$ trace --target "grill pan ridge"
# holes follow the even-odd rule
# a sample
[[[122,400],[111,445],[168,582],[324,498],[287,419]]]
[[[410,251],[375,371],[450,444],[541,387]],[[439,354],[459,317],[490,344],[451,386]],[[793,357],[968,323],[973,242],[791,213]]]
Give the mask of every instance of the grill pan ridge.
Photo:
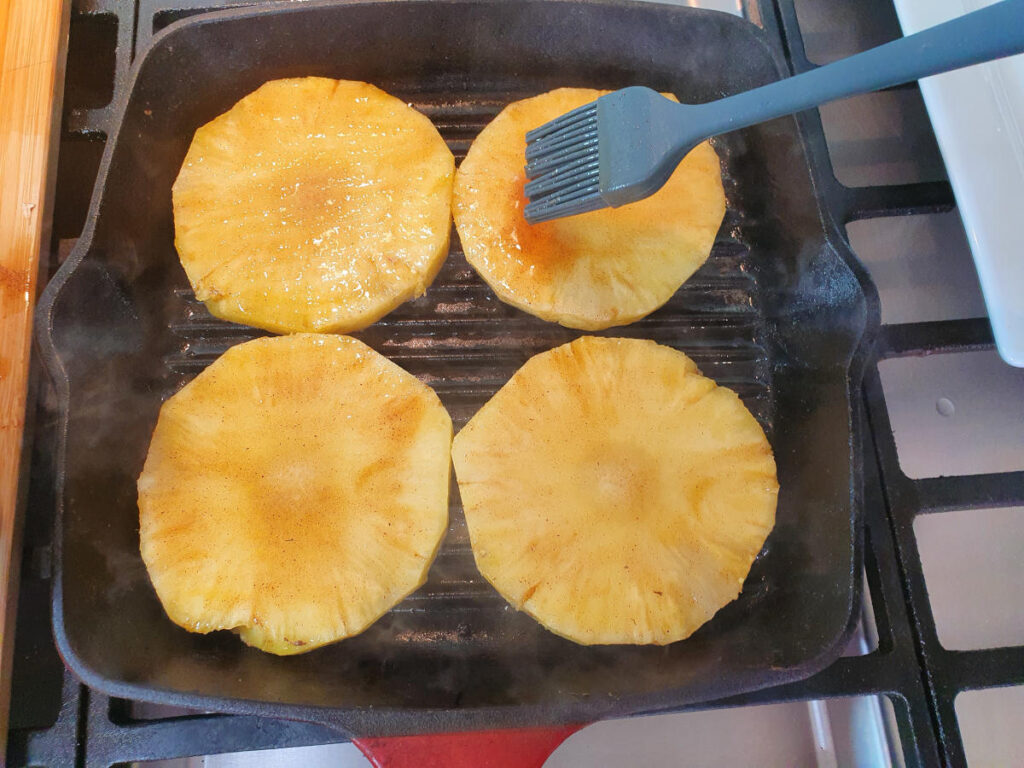
[[[178,22],[157,35],[137,61],[100,169],[85,234],[41,298],[37,324],[43,358],[55,381],[61,406],[53,629],[63,658],[88,685],[113,695],[190,707],[313,720],[362,736],[578,721],[678,707],[807,677],[839,654],[856,600],[860,475],[851,399],[877,318],[874,293],[832,223],[822,219],[795,119],[782,119],[717,139],[729,208],[709,261],[663,308],[637,323],[601,335],[645,337],[683,350],[711,377],[737,391],[764,427],[776,451],[781,487],[778,521],[740,596],[690,639],[667,647],[580,647],[550,634],[506,605],[475,569],[454,480],[450,529],[426,584],[360,636],[299,657],[280,659],[246,647],[227,632],[201,637],[175,627],[162,612],[139,555],[135,486],[160,404],[229,347],[263,333],[212,318],[190,290],[173,249],[170,188],[194,130],[268,79],[311,74],[372,81],[429,115],[460,162],[475,135],[507,102],[562,85],[612,88],[640,82],[677,93],[682,101],[705,101],[775,80],[784,72],[758,28],[733,16],[685,8],[579,0],[410,2],[305,3],[221,12]],[[500,302],[468,266],[453,231],[451,253],[428,292],[355,335],[436,389],[458,430],[527,358],[581,334],[531,317]]]

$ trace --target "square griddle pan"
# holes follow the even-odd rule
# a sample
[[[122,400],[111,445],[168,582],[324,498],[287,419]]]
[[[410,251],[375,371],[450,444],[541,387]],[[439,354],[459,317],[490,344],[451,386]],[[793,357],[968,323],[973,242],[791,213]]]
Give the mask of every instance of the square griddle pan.
[[[718,138],[729,209],[709,260],[666,305],[645,319],[604,335],[643,337],[684,350],[711,377],[737,391],[765,428],[775,452],[781,486],[777,523],[738,598],[689,639],[664,647],[581,647],[554,635],[506,605],[474,567],[457,488],[452,484],[451,528],[426,584],[359,636],[297,657],[279,658],[247,647],[229,632],[190,634],[164,616],[139,554],[136,484],[161,403],[230,346],[262,334],[212,318],[194,298],[174,251],[171,187],[195,130],[269,79],[313,75],[370,81],[429,115],[460,161],[475,135],[508,102],[563,85],[613,88],[639,83],[675,93],[683,102],[704,102],[777,80],[785,71],[760,29],[735,16],[674,6],[587,0],[402,2],[301,2],[208,14],[171,25],[140,54],[118,104],[119,119],[106,147],[84,234],[41,298],[37,324],[42,354],[58,392],[61,418],[53,617],[56,642],[66,663],[86,684],[113,696],[195,708],[318,721],[359,736],[564,723],[676,708],[804,678],[828,664],[842,649],[857,597],[860,471],[852,408],[869,342],[878,324],[876,294],[833,223],[822,216],[796,119],[781,119]],[[356,336],[435,388],[459,429],[528,357],[581,335],[503,305],[468,266],[453,232],[451,253],[431,289]]]

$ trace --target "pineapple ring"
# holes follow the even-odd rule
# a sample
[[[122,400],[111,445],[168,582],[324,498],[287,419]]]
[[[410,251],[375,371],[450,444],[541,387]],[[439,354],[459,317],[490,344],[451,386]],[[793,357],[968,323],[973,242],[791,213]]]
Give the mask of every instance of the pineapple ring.
[[[628,324],[649,314],[665,303],[707,259],[724,216],[726,206],[718,157],[707,141],[690,152],[659,193],[634,204],[531,225],[523,217],[525,175],[524,170],[525,132],[598,97],[607,91],[563,88],[510,104],[478,135],[456,175],[454,194],[454,220],[468,261],[503,301],[540,318],[574,328],[593,330]]]
[[[277,332],[344,332],[366,327],[408,299],[424,293],[448,253],[454,158],[431,121],[398,99],[367,83],[309,77],[270,81],[242,99],[233,108],[197,130],[173,188],[175,247],[197,297],[219,318]]]
[[[774,459],[762,429],[734,392],[701,375],[692,361],[682,353],[646,340],[585,337],[531,358],[454,438],[453,458],[474,555],[481,574],[516,608],[526,612],[551,631],[580,644],[665,644],[686,638],[738,595],[752,563],[773,526],[778,489]]]
[[[157,594],[171,620],[193,633],[235,628],[247,644],[278,655],[298,654],[361,632],[423,582],[447,526],[451,420],[433,390],[355,338],[302,334],[258,339],[233,347],[163,405],[138,484],[141,552]]]

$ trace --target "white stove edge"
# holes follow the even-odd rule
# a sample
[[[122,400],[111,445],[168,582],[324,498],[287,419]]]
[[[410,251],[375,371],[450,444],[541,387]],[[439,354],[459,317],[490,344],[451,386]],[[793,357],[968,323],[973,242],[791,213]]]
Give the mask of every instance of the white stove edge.
[[[1024,54],[921,80],[920,86],[966,230],[984,294],[997,347],[1005,362],[1024,368],[1024,245],[1019,220],[1024,207]],[[904,34],[910,34],[991,4],[996,0],[893,0]]]

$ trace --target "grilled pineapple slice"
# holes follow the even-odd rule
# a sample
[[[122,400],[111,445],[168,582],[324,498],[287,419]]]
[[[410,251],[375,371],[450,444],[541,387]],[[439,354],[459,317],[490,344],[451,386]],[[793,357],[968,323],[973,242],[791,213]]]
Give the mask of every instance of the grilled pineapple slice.
[[[455,222],[467,259],[502,300],[535,316],[573,328],[593,330],[631,323],[660,307],[706,261],[724,216],[725,202],[719,160],[713,148],[706,141],[690,152],[660,191],[648,199],[617,209],[607,209],[530,226],[523,217],[525,176],[524,171],[525,132],[599,97],[604,91],[563,88],[509,105],[478,135],[456,175],[453,206]]]
[[[453,458],[475,559],[481,572],[513,606],[528,613],[553,632],[581,644],[666,644],[685,638],[738,595],[752,563],[773,525],[778,489],[773,454],[761,428],[734,392],[701,375],[692,361],[682,353],[646,340],[585,337],[530,359],[454,438]]]
[[[246,643],[278,655],[301,653],[360,632],[423,582],[447,525],[451,420],[435,394],[428,387],[356,339],[302,334],[259,339],[233,347],[163,405],[138,485],[141,552],[157,594],[171,620],[194,633],[235,628]]]
[[[368,83],[311,77],[270,81],[197,131],[173,188],[176,248],[194,291],[216,317],[277,332],[322,331],[342,332],[363,328],[428,287],[448,252],[454,158],[428,117]]]

